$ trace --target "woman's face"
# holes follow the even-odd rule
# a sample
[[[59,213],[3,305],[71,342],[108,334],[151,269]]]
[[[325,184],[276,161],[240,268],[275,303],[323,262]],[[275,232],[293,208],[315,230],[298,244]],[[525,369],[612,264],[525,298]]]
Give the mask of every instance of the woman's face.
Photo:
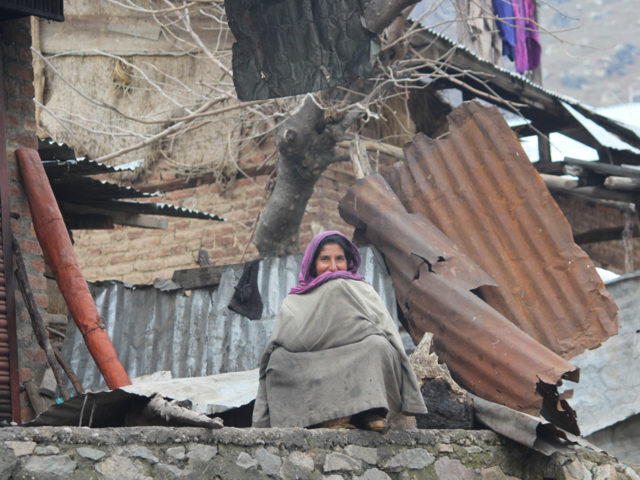
[[[324,246],[317,257],[315,265],[316,267],[317,276],[319,276],[326,272],[345,271],[347,270],[347,261],[342,247],[337,244],[330,244]]]

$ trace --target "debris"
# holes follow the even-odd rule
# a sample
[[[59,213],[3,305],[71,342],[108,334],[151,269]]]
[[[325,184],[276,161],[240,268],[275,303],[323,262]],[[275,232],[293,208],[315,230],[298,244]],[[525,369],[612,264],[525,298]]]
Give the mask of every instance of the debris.
[[[37,384],[32,380],[30,380],[23,383],[23,384],[36,415],[39,415],[48,410],[56,402],[52,398],[46,397],[40,394]]]
[[[382,252],[393,277],[398,301],[405,318],[403,324],[415,341],[428,332],[434,332],[434,350],[463,387],[483,398],[536,416],[543,408],[543,398],[547,399],[545,406],[562,429],[579,433],[575,417],[565,400],[561,400],[563,412],[555,410],[557,404],[557,386],[562,378],[577,382],[579,376],[578,369],[537,342],[470,291],[487,284],[494,285],[492,279],[422,215],[408,214],[383,178],[376,173],[360,180],[350,188],[338,207],[343,219],[357,228],[360,234]]]
[[[175,404],[166,400],[159,394],[155,394],[145,408],[143,409],[142,414],[147,420],[152,420],[156,417],[160,417],[167,422],[175,422],[182,425],[189,425],[213,429],[221,428],[224,426],[222,420],[218,418],[211,418]]]
[[[410,361],[419,383],[429,414],[417,416],[417,427],[428,429],[450,429],[454,428],[467,429],[474,429],[474,419],[472,402],[467,391],[459,387],[452,378],[446,364],[438,364],[438,358],[436,354],[430,352],[433,337],[432,333],[425,333],[422,339],[410,357]]]
[[[199,267],[203,268],[204,267],[208,267],[212,266],[210,257],[209,253],[207,249],[200,249],[198,253],[198,258],[197,262],[199,266]]]
[[[228,306],[228,308],[252,320],[258,320],[262,318],[263,305],[258,286],[258,276],[260,264],[260,258],[246,263],[241,277],[237,284],[234,288],[235,292]]]
[[[595,348],[618,331],[617,309],[587,254],[575,244],[569,224],[535,170],[517,139],[496,107],[484,107],[478,101],[464,103],[448,116],[450,133],[436,141],[419,133],[405,149],[406,162],[395,164],[384,173],[388,183],[408,211],[422,214],[494,279],[498,287],[480,286],[479,295],[491,306],[530,336],[565,359],[569,359],[588,349]],[[610,165],[605,168],[623,168]],[[594,187],[581,187],[572,191]],[[592,165],[599,162],[584,162]]]
[[[264,2],[260,0],[233,0],[225,3],[229,26],[236,40],[233,46],[233,78],[238,98],[244,101],[299,95],[341,85],[362,78],[369,78],[374,63],[380,49],[378,37],[364,26],[362,4],[356,0],[287,0],[276,2]]]
[[[70,238],[43,167],[37,152],[29,149],[17,149],[16,154],[32,214],[34,229],[53,273],[75,321],[85,340],[86,345],[110,388],[117,388],[131,383],[117,356],[108,334],[105,330],[84,278],[80,271]],[[63,388],[59,380],[59,388]]]
[[[50,366],[47,366],[43,375],[42,381],[39,390],[40,393],[51,398],[55,398],[55,394],[57,386],[56,380],[54,376],[53,372]]]

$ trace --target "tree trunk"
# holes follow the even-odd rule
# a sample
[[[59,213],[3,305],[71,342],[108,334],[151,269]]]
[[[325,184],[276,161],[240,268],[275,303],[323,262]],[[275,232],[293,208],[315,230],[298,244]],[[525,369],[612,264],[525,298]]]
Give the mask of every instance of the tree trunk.
[[[347,115],[338,124],[326,124],[323,110],[318,107],[311,97],[307,97],[300,110],[283,123],[276,133],[275,143],[281,155],[276,163],[277,173],[276,183],[273,192],[266,205],[256,230],[255,242],[261,257],[271,257],[299,253],[299,229],[309,200],[313,192],[314,186],[324,170],[332,163],[349,160],[349,156],[335,157],[335,146],[342,138],[346,129],[357,117]]]

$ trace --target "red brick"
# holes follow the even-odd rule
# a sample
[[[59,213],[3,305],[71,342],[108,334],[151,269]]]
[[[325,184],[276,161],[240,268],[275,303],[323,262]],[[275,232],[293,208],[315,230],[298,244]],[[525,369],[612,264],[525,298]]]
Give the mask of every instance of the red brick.
[[[23,85],[22,89],[25,96],[29,98],[34,98],[35,96],[35,90],[33,84],[29,83],[24,85]]]
[[[33,369],[29,368],[20,368],[19,371],[19,381],[21,382],[25,382],[33,379],[33,375],[34,375]]]
[[[164,181],[168,181],[175,180],[177,177],[178,176],[174,173],[166,172],[162,172],[161,175],[161,179]]]
[[[8,110],[26,111],[27,112],[35,111],[35,104],[32,100],[26,99],[11,99],[8,103]]]
[[[124,254],[119,254],[115,255],[112,255],[110,259],[109,260],[109,264],[113,265],[124,262],[124,258],[125,258]]]
[[[35,271],[41,273],[45,271],[45,264],[44,259],[40,258],[36,258],[38,259],[32,259],[31,262],[33,267]]]
[[[46,310],[48,306],[48,298],[46,294],[42,294],[34,293],[34,299],[36,300],[36,304],[41,308]]]
[[[21,245],[20,246],[23,254],[31,254],[42,255],[42,250],[39,243],[33,240],[25,240],[21,239],[17,242]]]
[[[182,190],[178,190],[167,193],[165,197],[168,200],[177,200],[187,198],[192,196],[193,194],[193,189],[186,189]]]
[[[21,123],[20,118],[16,116],[11,114],[6,114],[5,119],[5,123],[7,127],[12,127],[19,128],[21,127]]]
[[[22,423],[25,423],[35,419],[36,418],[36,414],[33,408],[29,407],[21,407],[20,410],[20,414]]]
[[[188,220],[182,220],[175,223],[176,229],[183,230],[188,229],[190,226],[190,221]]]
[[[9,137],[9,143],[18,148],[28,148],[32,149],[37,150],[37,139],[36,135],[15,133]]]
[[[43,349],[38,348],[36,349],[29,349],[23,350],[23,356],[29,360],[36,362],[42,363],[46,363],[47,359],[46,358],[46,354]]]
[[[222,247],[233,244],[233,237],[231,236],[220,236],[222,237],[217,237],[215,240],[217,247]]]
[[[32,288],[35,289],[46,291],[46,279],[44,276],[38,275],[28,275],[28,280]]]

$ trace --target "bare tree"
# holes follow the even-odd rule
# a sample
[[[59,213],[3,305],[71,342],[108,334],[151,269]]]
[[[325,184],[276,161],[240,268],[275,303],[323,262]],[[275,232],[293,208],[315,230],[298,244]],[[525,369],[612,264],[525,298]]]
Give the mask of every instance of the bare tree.
[[[109,113],[108,118],[70,108],[50,107],[37,99],[38,107],[60,126],[77,149],[91,153],[88,137],[102,137],[109,146],[109,151],[94,157],[99,162],[120,162],[142,153],[166,159],[181,174],[186,176],[213,173],[222,181],[233,181],[238,171],[240,152],[258,144],[265,136],[273,135],[279,154],[276,160],[277,177],[273,189],[265,193],[264,209],[255,226],[255,243],[262,257],[286,255],[299,252],[299,227],[315,185],[320,176],[331,164],[348,160],[349,156],[338,154],[336,146],[371,120],[380,119],[384,104],[399,96],[406,99],[409,91],[423,89],[433,80],[444,77],[460,87],[473,72],[457,72],[447,68],[449,53],[436,60],[424,58],[410,47],[411,38],[425,29],[420,22],[445,1],[452,1],[456,6],[461,0],[435,0],[417,22],[406,20],[417,0],[371,0],[364,11],[367,27],[381,37],[381,49],[370,78],[317,93],[283,99],[239,102],[234,91],[230,46],[233,39],[227,27],[222,0],[193,0],[189,2],[174,0],[107,0],[112,6],[152,18],[161,29],[161,34],[172,46],[170,54],[191,57],[210,67],[199,80],[190,83],[168,68],[148,60],[138,60],[96,51],[90,53],[113,61],[111,93],[100,97],[66,78],[56,65],[68,54],[46,57],[36,52],[37,59],[44,62],[48,74],[57,77],[92,109]],[[155,96],[145,109],[135,111],[125,100],[132,90]],[[202,161],[181,162],[182,155],[202,145]],[[482,95],[515,111],[518,105],[504,101],[488,89]],[[208,156],[207,151],[219,152]]]

